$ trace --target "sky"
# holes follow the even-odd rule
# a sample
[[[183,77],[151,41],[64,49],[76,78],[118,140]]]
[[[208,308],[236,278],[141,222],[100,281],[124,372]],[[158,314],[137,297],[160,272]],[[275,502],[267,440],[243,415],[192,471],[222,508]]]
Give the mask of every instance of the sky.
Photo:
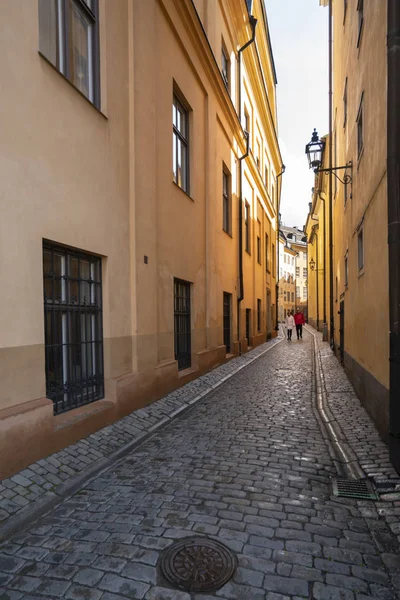
[[[310,140],[314,126],[321,137],[328,132],[328,8],[319,7],[319,0],[264,0],[266,7],[277,77],[278,135],[283,162],[286,168],[282,183],[281,211],[283,225],[303,227],[308,211],[308,204],[311,200],[311,190],[314,180],[313,173],[308,167],[308,162],[305,153],[305,146]]]

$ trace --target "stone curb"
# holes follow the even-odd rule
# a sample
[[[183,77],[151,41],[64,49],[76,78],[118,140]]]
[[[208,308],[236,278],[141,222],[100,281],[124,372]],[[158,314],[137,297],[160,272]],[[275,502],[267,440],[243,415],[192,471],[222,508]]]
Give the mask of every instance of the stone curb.
[[[316,402],[316,409],[319,416],[320,424],[325,431],[325,438],[329,443],[334,459],[335,466],[340,476],[352,479],[361,479],[367,477],[359,463],[356,455],[349,443],[345,434],[329,408],[324,375],[320,353],[317,344],[316,335],[311,327],[307,325],[306,330],[312,335],[313,339],[315,378],[316,389],[314,390]]]
[[[4,543],[8,538],[41,517],[67,498],[74,494],[76,490],[110,467],[140,445],[146,442],[157,432],[163,429],[177,417],[189,410],[199,401],[212,394],[221,386],[242,370],[250,365],[263,356],[285,338],[280,333],[278,337],[266,343],[267,347],[261,352],[244,363],[183,405],[174,410],[167,416],[162,418],[132,440],[110,454],[108,458],[101,458],[77,474],[57,486],[52,492],[48,492],[33,502],[22,508],[14,515],[8,518],[5,524],[0,525],[0,543]],[[152,404],[156,405],[158,401]]]

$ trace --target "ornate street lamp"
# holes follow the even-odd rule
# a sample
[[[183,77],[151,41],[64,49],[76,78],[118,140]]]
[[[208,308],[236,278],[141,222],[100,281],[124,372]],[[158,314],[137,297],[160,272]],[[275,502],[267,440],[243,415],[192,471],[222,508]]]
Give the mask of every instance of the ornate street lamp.
[[[306,146],[306,150],[305,151],[307,155],[309,163],[309,168],[313,168],[314,172],[321,167],[322,161],[325,145],[325,141],[318,138],[318,133],[314,127],[314,129],[311,140]]]
[[[350,161],[344,166],[340,166],[329,168],[321,168],[325,146],[325,141],[320,139],[315,128],[314,129],[311,140],[305,147],[305,152],[307,156],[309,164],[309,169],[313,168],[314,173],[332,173],[341,183],[346,185],[352,183],[352,161]],[[334,172],[340,170],[345,170],[345,172],[342,179]]]

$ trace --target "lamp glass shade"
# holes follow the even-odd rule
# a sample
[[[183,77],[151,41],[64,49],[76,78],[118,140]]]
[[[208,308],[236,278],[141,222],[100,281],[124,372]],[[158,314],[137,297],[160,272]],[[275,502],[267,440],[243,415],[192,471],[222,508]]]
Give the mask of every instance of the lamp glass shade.
[[[314,129],[311,140],[306,146],[305,151],[307,155],[309,164],[309,168],[318,169],[322,165],[322,161],[325,143],[324,141],[319,139],[316,129]]]

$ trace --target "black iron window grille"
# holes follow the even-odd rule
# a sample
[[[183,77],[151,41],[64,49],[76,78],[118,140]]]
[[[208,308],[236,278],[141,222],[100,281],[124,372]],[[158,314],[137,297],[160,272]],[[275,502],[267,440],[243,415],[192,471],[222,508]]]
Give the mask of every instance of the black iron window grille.
[[[39,52],[85,96],[98,108],[100,108],[100,62],[99,39],[99,13],[98,0],[39,0]]]
[[[191,367],[191,322],[190,289],[190,283],[178,279],[174,279],[174,331],[175,353],[175,358],[178,362],[178,369],[183,370]]]
[[[174,93],[173,100],[173,181],[189,195],[189,118],[188,111]]]
[[[231,299],[232,295],[224,292],[223,295],[223,336],[224,344],[226,347],[226,353],[231,353]]]
[[[104,398],[102,308],[101,258],[72,249],[58,246],[45,242],[43,246],[45,345],[46,395],[54,404],[54,413],[59,414]]]

